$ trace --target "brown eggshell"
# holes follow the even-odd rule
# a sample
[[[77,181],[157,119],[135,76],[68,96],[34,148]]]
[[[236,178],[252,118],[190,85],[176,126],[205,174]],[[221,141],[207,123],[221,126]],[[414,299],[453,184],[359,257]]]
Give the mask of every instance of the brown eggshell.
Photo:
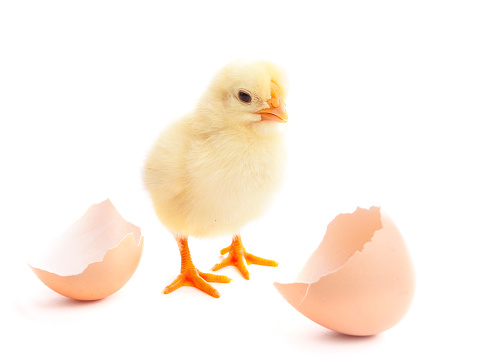
[[[275,287],[291,305],[308,318],[325,327],[344,334],[362,336],[378,334],[392,327],[402,319],[410,307],[414,295],[415,280],[412,262],[401,234],[390,218],[377,207],[372,207],[368,210],[359,208],[353,214],[340,214],[329,224],[322,243],[312,255],[299,275],[296,283],[285,284],[275,283]]]
[[[141,236],[140,246],[136,242],[132,234],[127,234],[118,246],[108,251],[101,262],[91,263],[81,274],[69,276],[62,276],[42,270],[37,268],[31,267],[40,280],[51,289],[60,294],[73,299],[82,300],[95,300],[104,298],[116,292],[126,284],[135,272],[140,260],[144,242]]]
[[[120,289],[127,283],[134,273],[140,261],[144,242],[139,228],[124,220],[108,200],[92,206],[91,208],[60,237],[53,249],[49,251],[43,260],[38,262],[44,265],[30,265],[33,271],[43,283],[56,292],[69,298],[81,300],[95,300],[107,297]]]

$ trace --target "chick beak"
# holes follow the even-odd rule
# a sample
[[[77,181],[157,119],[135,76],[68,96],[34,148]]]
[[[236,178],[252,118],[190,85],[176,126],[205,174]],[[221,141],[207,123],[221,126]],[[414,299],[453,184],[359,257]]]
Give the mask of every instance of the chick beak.
[[[286,123],[288,121],[288,117],[286,109],[286,106],[284,102],[278,85],[273,82],[271,84],[271,98],[266,103],[270,106],[255,113],[262,115],[261,116],[261,121],[269,120],[270,121],[274,121],[282,123]]]

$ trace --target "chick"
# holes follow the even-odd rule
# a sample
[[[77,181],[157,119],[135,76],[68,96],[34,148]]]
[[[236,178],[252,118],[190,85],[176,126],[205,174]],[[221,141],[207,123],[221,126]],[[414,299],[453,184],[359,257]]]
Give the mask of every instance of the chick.
[[[219,297],[219,293],[207,282],[230,282],[228,277],[198,271],[193,264],[188,247],[188,236],[208,238],[230,234],[234,236],[231,245],[221,251],[222,255],[230,253],[223,261],[211,269],[215,271],[229,265],[236,265],[246,280],[250,277],[245,264],[257,264],[269,266],[277,266],[276,262],[251,255],[245,251],[239,232],[243,226],[263,213],[281,182],[285,157],[282,129],[288,118],[284,101],[286,94],[286,77],[284,72],[274,64],[261,61],[251,62],[235,61],[227,65],[217,73],[193,111],[165,129],[156,141],[147,158],[144,170],[144,181],[159,220],[169,229],[177,241],[181,256],[181,273],[163,292],[167,294],[185,285],[194,286],[214,297]]]

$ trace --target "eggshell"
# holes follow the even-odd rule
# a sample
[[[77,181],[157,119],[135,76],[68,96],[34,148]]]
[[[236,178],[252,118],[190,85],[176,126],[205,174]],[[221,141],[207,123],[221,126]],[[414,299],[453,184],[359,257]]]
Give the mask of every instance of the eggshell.
[[[55,241],[54,245],[29,265],[33,271],[43,283],[56,292],[70,298],[81,300],[94,300],[104,298],[114,293],[124,286],[133,275],[139,263],[143,248],[143,239],[140,228],[130,223],[126,222],[116,210],[110,201],[106,200],[90,207],[86,213]]]
[[[389,329],[400,321],[407,312],[412,302],[415,285],[415,277],[412,263],[404,241],[398,229],[389,217],[378,206],[367,209],[358,208],[354,213],[338,215],[328,226],[324,239],[309,259],[297,278],[297,282],[288,284],[274,283],[278,291],[291,305],[308,318],[325,327],[344,334],[360,336],[374,335]]]

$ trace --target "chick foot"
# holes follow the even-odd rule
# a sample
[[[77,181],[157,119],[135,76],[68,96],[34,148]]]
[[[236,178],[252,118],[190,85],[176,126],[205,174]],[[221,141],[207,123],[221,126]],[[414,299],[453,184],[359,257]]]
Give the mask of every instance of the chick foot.
[[[181,256],[181,273],[173,282],[164,289],[164,294],[168,294],[183,286],[193,286],[210,295],[216,298],[220,298],[219,292],[206,282],[228,283],[232,280],[226,276],[204,273],[196,269],[192,261],[188,246],[187,239],[185,238],[177,239],[177,240]]]
[[[229,253],[227,257],[222,262],[217,264],[213,266],[212,271],[216,271],[227,266],[232,265],[237,267],[245,279],[250,279],[249,273],[246,267],[247,264],[254,264],[266,266],[271,266],[275,267],[278,266],[278,263],[274,261],[255,256],[245,251],[243,244],[239,235],[234,235],[231,245],[221,250],[222,255]]]

